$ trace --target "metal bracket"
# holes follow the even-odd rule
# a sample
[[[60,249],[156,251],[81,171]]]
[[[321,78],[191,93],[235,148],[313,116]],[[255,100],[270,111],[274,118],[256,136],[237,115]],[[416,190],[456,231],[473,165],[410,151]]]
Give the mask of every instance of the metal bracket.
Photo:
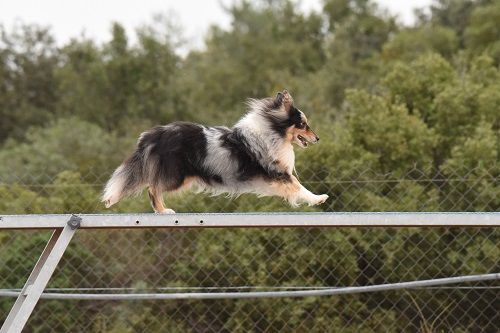
[[[56,228],[53,233],[18,297],[15,303],[0,329],[0,333],[20,333],[23,329],[46,286],[65,251],[78,227],[80,226],[81,218],[73,215],[64,228]]]
[[[82,218],[77,216],[73,214],[70,218],[68,222],[67,223],[72,230],[78,229],[79,228],[81,224]]]

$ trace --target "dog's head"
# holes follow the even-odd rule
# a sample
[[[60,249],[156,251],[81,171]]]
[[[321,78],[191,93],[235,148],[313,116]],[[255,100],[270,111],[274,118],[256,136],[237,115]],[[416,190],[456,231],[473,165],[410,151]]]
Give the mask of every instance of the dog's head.
[[[294,106],[293,99],[288,90],[281,91],[283,92],[278,92],[273,101],[273,108],[274,112],[281,112],[280,116],[283,120],[279,123],[281,133],[284,134],[287,140],[298,145],[303,148],[307,147],[309,143],[316,143],[319,141],[319,137],[314,132],[309,125],[308,120],[304,113]]]

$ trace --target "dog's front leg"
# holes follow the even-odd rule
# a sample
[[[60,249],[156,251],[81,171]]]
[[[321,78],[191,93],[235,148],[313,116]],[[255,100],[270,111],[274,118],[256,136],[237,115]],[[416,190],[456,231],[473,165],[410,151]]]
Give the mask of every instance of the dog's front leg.
[[[281,181],[273,183],[272,185],[276,191],[276,194],[284,198],[293,206],[297,206],[301,203],[305,203],[311,206],[316,205],[322,204],[327,200],[329,196],[327,194],[317,195],[311,192],[307,189],[298,181],[296,177],[292,175],[289,180],[285,181]]]
[[[323,203],[330,197],[326,194],[316,195],[303,186],[296,178],[297,177],[291,176],[298,185],[300,189],[298,194],[298,198],[299,202],[304,202],[308,204],[309,206],[318,205]]]

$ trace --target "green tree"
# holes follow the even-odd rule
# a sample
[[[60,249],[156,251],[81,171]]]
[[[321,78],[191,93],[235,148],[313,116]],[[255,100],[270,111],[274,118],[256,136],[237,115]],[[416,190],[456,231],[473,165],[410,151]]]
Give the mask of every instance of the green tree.
[[[97,47],[90,41],[74,41],[64,48],[62,52],[66,61],[57,72],[61,99],[57,106],[58,112],[61,116],[76,115],[85,120],[95,123],[108,130],[118,130],[125,135],[135,128],[144,128],[156,123],[172,121],[176,112],[173,78],[176,72],[179,59],[170,39],[162,37],[159,32],[149,27],[145,27],[138,32],[139,46],[129,47],[124,27],[116,23],[112,27],[112,40],[101,49]]]
[[[446,58],[449,59],[455,54],[458,48],[458,43],[456,35],[452,29],[440,26],[432,26],[428,25],[423,27],[402,29],[389,41],[383,46],[383,58],[387,61],[401,60],[408,61],[414,60],[423,54],[430,53],[437,53]]]
[[[0,176],[2,182],[11,183],[19,182],[38,185],[50,182],[61,172],[67,170],[76,171],[89,181],[104,181],[101,177],[110,171],[110,166],[118,165],[133,141],[124,142],[119,140],[116,135],[107,133],[96,125],[73,118],[60,119],[51,126],[44,128],[34,128],[27,133],[26,142],[20,143],[12,140],[7,142],[0,152],[0,158],[3,162],[0,166]]]
[[[49,29],[33,25],[16,26],[10,33],[0,24],[0,144],[8,137],[22,138],[27,127],[34,125],[41,125],[52,118],[54,106],[58,98],[57,91],[57,82],[53,76],[59,61],[58,51]]]
[[[453,29],[458,36],[460,47],[464,47],[465,43],[465,31],[470,21],[471,14],[476,8],[481,7],[487,4],[496,1],[494,0],[435,0],[430,7],[430,15],[420,13],[420,19],[424,21],[429,21],[435,25],[439,25]]]
[[[203,52],[192,52],[187,58],[183,67],[183,75],[179,77],[181,105],[183,112],[195,112],[200,120],[212,123],[222,121],[228,125],[241,116],[244,98],[251,97],[266,96],[282,89],[285,82],[288,89],[295,89],[297,78],[320,67],[324,60],[322,22],[321,17],[314,13],[306,15],[298,11],[292,1],[276,1],[253,4],[247,1],[234,4],[228,10],[233,27],[229,32],[213,26],[206,41],[207,49]]]
[[[470,17],[470,23],[465,30],[465,44],[473,53],[480,53],[485,51],[493,57],[498,65],[500,62],[500,30],[498,27],[498,23],[500,20],[500,2],[496,1],[489,5],[475,8]]]
[[[321,84],[319,92],[326,97],[325,101],[331,105],[337,107],[341,106],[345,96],[344,92],[348,88],[372,88],[376,83],[377,78],[382,70],[379,54],[392,33],[396,31],[397,27],[394,19],[378,8],[374,2],[365,0],[333,0],[325,2],[324,11],[329,21],[329,33],[324,42],[328,52],[326,64],[318,74]]]

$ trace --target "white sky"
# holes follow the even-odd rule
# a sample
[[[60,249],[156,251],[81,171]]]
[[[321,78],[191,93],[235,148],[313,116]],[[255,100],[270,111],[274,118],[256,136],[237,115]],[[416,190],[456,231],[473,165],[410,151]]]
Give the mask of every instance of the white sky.
[[[0,0],[0,23],[9,29],[17,22],[30,23],[35,23],[45,26],[50,26],[58,44],[64,44],[72,37],[77,37],[82,34],[99,42],[107,41],[110,37],[110,27],[112,21],[120,22],[127,30],[129,37],[133,38],[135,28],[151,21],[153,14],[160,13],[173,14],[182,28],[189,47],[200,47],[203,42],[203,36],[211,24],[216,24],[226,28],[229,24],[229,19],[223,9],[222,4],[229,4],[232,0]],[[408,24],[412,23],[413,9],[428,6],[432,0],[376,0],[382,6],[388,8],[390,12],[399,15],[401,21]],[[322,0],[301,0],[301,6],[306,11],[318,9],[322,6]]]

